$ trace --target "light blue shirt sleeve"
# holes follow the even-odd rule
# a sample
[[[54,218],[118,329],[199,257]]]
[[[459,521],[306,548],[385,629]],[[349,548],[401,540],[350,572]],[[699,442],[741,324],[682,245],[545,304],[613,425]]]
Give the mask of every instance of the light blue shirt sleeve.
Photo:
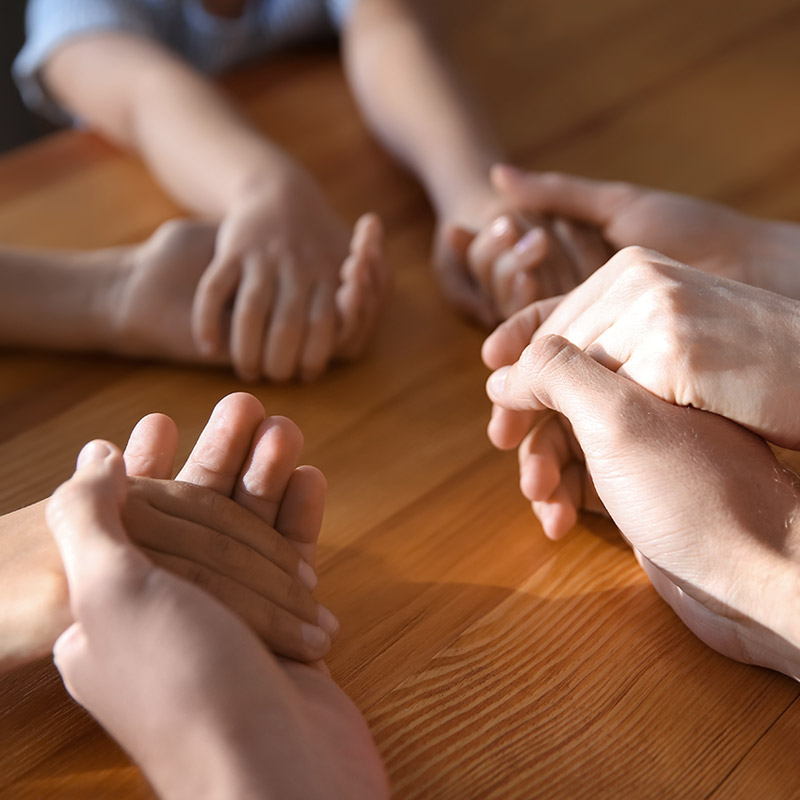
[[[339,30],[343,27],[356,4],[360,0],[325,0],[327,11],[330,18],[336,29]]]
[[[23,99],[29,108],[57,122],[70,122],[70,118],[48,94],[40,79],[40,71],[52,53],[61,45],[73,38],[99,31],[122,31],[139,33],[149,36],[155,36],[155,23],[150,3],[133,0],[29,0],[26,15],[27,41],[13,63],[13,75]]]

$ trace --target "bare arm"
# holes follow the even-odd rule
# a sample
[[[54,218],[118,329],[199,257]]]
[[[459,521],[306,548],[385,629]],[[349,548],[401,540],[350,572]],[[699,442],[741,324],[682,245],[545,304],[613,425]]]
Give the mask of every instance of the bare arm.
[[[288,156],[269,143],[209,81],[157,43],[133,34],[111,33],[75,38],[56,51],[44,66],[44,82],[57,100],[74,114],[88,122],[121,145],[140,153],[165,188],[185,207],[220,220],[244,191],[265,178],[274,178],[290,164]]]
[[[472,222],[494,198],[489,181],[489,168],[503,155],[486,121],[469,98],[434,39],[433,27],[425,12],[425,4],[411,0],[362,0],[356,4],[343,36],[344,57],[350,81],[366,119],[385,146],[413,171],[426,188],[440,216],[449,218],[466,217],[465,222]]]
[[[0,248],[0,344],[36,347],[56,347],[63,350],[94,350],[103,348],[110,327],[108,299],[119,271],[113,268],[121,251],[108,250],[84,254]]]

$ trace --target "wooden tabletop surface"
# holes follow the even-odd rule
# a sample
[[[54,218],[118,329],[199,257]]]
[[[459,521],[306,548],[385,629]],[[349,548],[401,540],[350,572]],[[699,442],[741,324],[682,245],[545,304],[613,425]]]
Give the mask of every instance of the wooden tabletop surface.
[[[331,487],[321,546],[319,597],[344,624],[329,661],[333,675],[366,714],[399,798],[659,797],[780,798],[800,795],[800,687],[788,678],[726,660],[697,641],[656,595],[610,523],[589,517],[561,544],[546,541],[518,491],[515,456],[493,451],[484,434],[489,411],[479,353],[482,334],[456,318],[440,300],[427,264],[433,219],[420,191],[369,139],[349,96],[334,52],[298,54],[245,70],[228,83],[257,123],[310,168],[348,219],[371,207],[384,216],[397,288],[368,357],[309,386],[259,385],[252,389],[270,412],[291,415],[306,433],[305,460],[324,469]],[[517,164],[648,183],[725,202],[755,214],[800,219],[800,3],[787,0],[701,0],[682,4],[662,0],[474,1],[457,3],[460,22],[452,24],[454,53],[489,108]],[[44,497],[69,475],[80,445],[98,435],[123,444],[134,422],[149,411],[164,411],[178,421],[185,455],[216,400],[243,387],[230,373],[94,357],[6,352],[0,355],[0,514]],[[177,210],[137,163],[89,134],[68,131],[0,159],[0,242],[86,248],[139,240]],[[51,664],[37,664],[0,680],[0,795],[4,798],[140,798],[152,796],[139,773],[93,723],[69,701]]]

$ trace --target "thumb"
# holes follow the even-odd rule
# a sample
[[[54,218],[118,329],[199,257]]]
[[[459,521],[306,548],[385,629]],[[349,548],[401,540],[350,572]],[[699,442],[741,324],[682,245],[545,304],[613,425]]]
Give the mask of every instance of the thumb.
[[[534,302],[519,311],[500,324],[484,341],[481,352],[482,359],[487,367],[494,369],[510,364],[517,360],[538,329],[565,297],[561,295]]]
[[[596,227],[605,228],[621,208],[633,200],[638,191],[636,187],[626,183],[598,181],[552,172],[540,173],[523,171],[507,165],[495,165],[491,171],[491,181],[497,193],[513,207],[519,210],[566,217]]]
[[[127,493],[127,484],[122,456],[118,448],[107,442],[96,440],[87,444],[80,453],[75,474],[57,490],[47,504],[46,521],[59,549],[69,586],[71,603],[74,617],[79,604],[79,598],[85,588],[93,584],[95,578],[107,573],[109,568],[116,563],[120,549],[129,543],[119,515]]]
[[[536,340],[525,349],[516,363],[492,373],[487,384],[487,392],[494,403],[509,410],[555,410],[569,419],[579,439],[581,429],[587,425],[594,426],[609,419],[610,415],[618,416],[622,404],[632,403],[646,392],[628,379],[608,370],[566,339],[556,335],[546,335]]]

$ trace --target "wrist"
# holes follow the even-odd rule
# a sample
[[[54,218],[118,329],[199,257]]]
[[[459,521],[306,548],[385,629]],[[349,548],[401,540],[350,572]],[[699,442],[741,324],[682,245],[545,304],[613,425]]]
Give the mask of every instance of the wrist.
[[[262,157],[243,167],[238,176],[232,183],[232,187],[225,205],[225,216],[235,207],[267,193],[271,195],[276,192],[285,192],[297,185],[298,181],[307,179],[306,172],[287,156],[279,152],[265,152]]]
[[[457,181],[451,182],[439,191],[431,193],[437,216],[440,220],[446,220],[468,228],[477,229],[505,210],[505,206],[497,196],[489,182],[488,172],[484,175],[463,176]]]
[[[800,520],[800,508],[796,508],[791,514],[784,530],[780,532],[780,541],[777,547],[763,554],[761,559],[754,559],[748,568],[758,574],[758,579],[755,583],[756,597],[752,599],[752,606],[759,612],[743,624],[740,636],[742,645],[753,663],[764,665],[800,681]]]
[[[85,271],[84,277],[89,284],[87,299],[89,334],[92,340],[91,349],[119,352],[119,343],[124,342],[126,332],[123,325],[126,294],[134,268],[136,256],[141,251],[142,245],[107,249],[90,254]]]

